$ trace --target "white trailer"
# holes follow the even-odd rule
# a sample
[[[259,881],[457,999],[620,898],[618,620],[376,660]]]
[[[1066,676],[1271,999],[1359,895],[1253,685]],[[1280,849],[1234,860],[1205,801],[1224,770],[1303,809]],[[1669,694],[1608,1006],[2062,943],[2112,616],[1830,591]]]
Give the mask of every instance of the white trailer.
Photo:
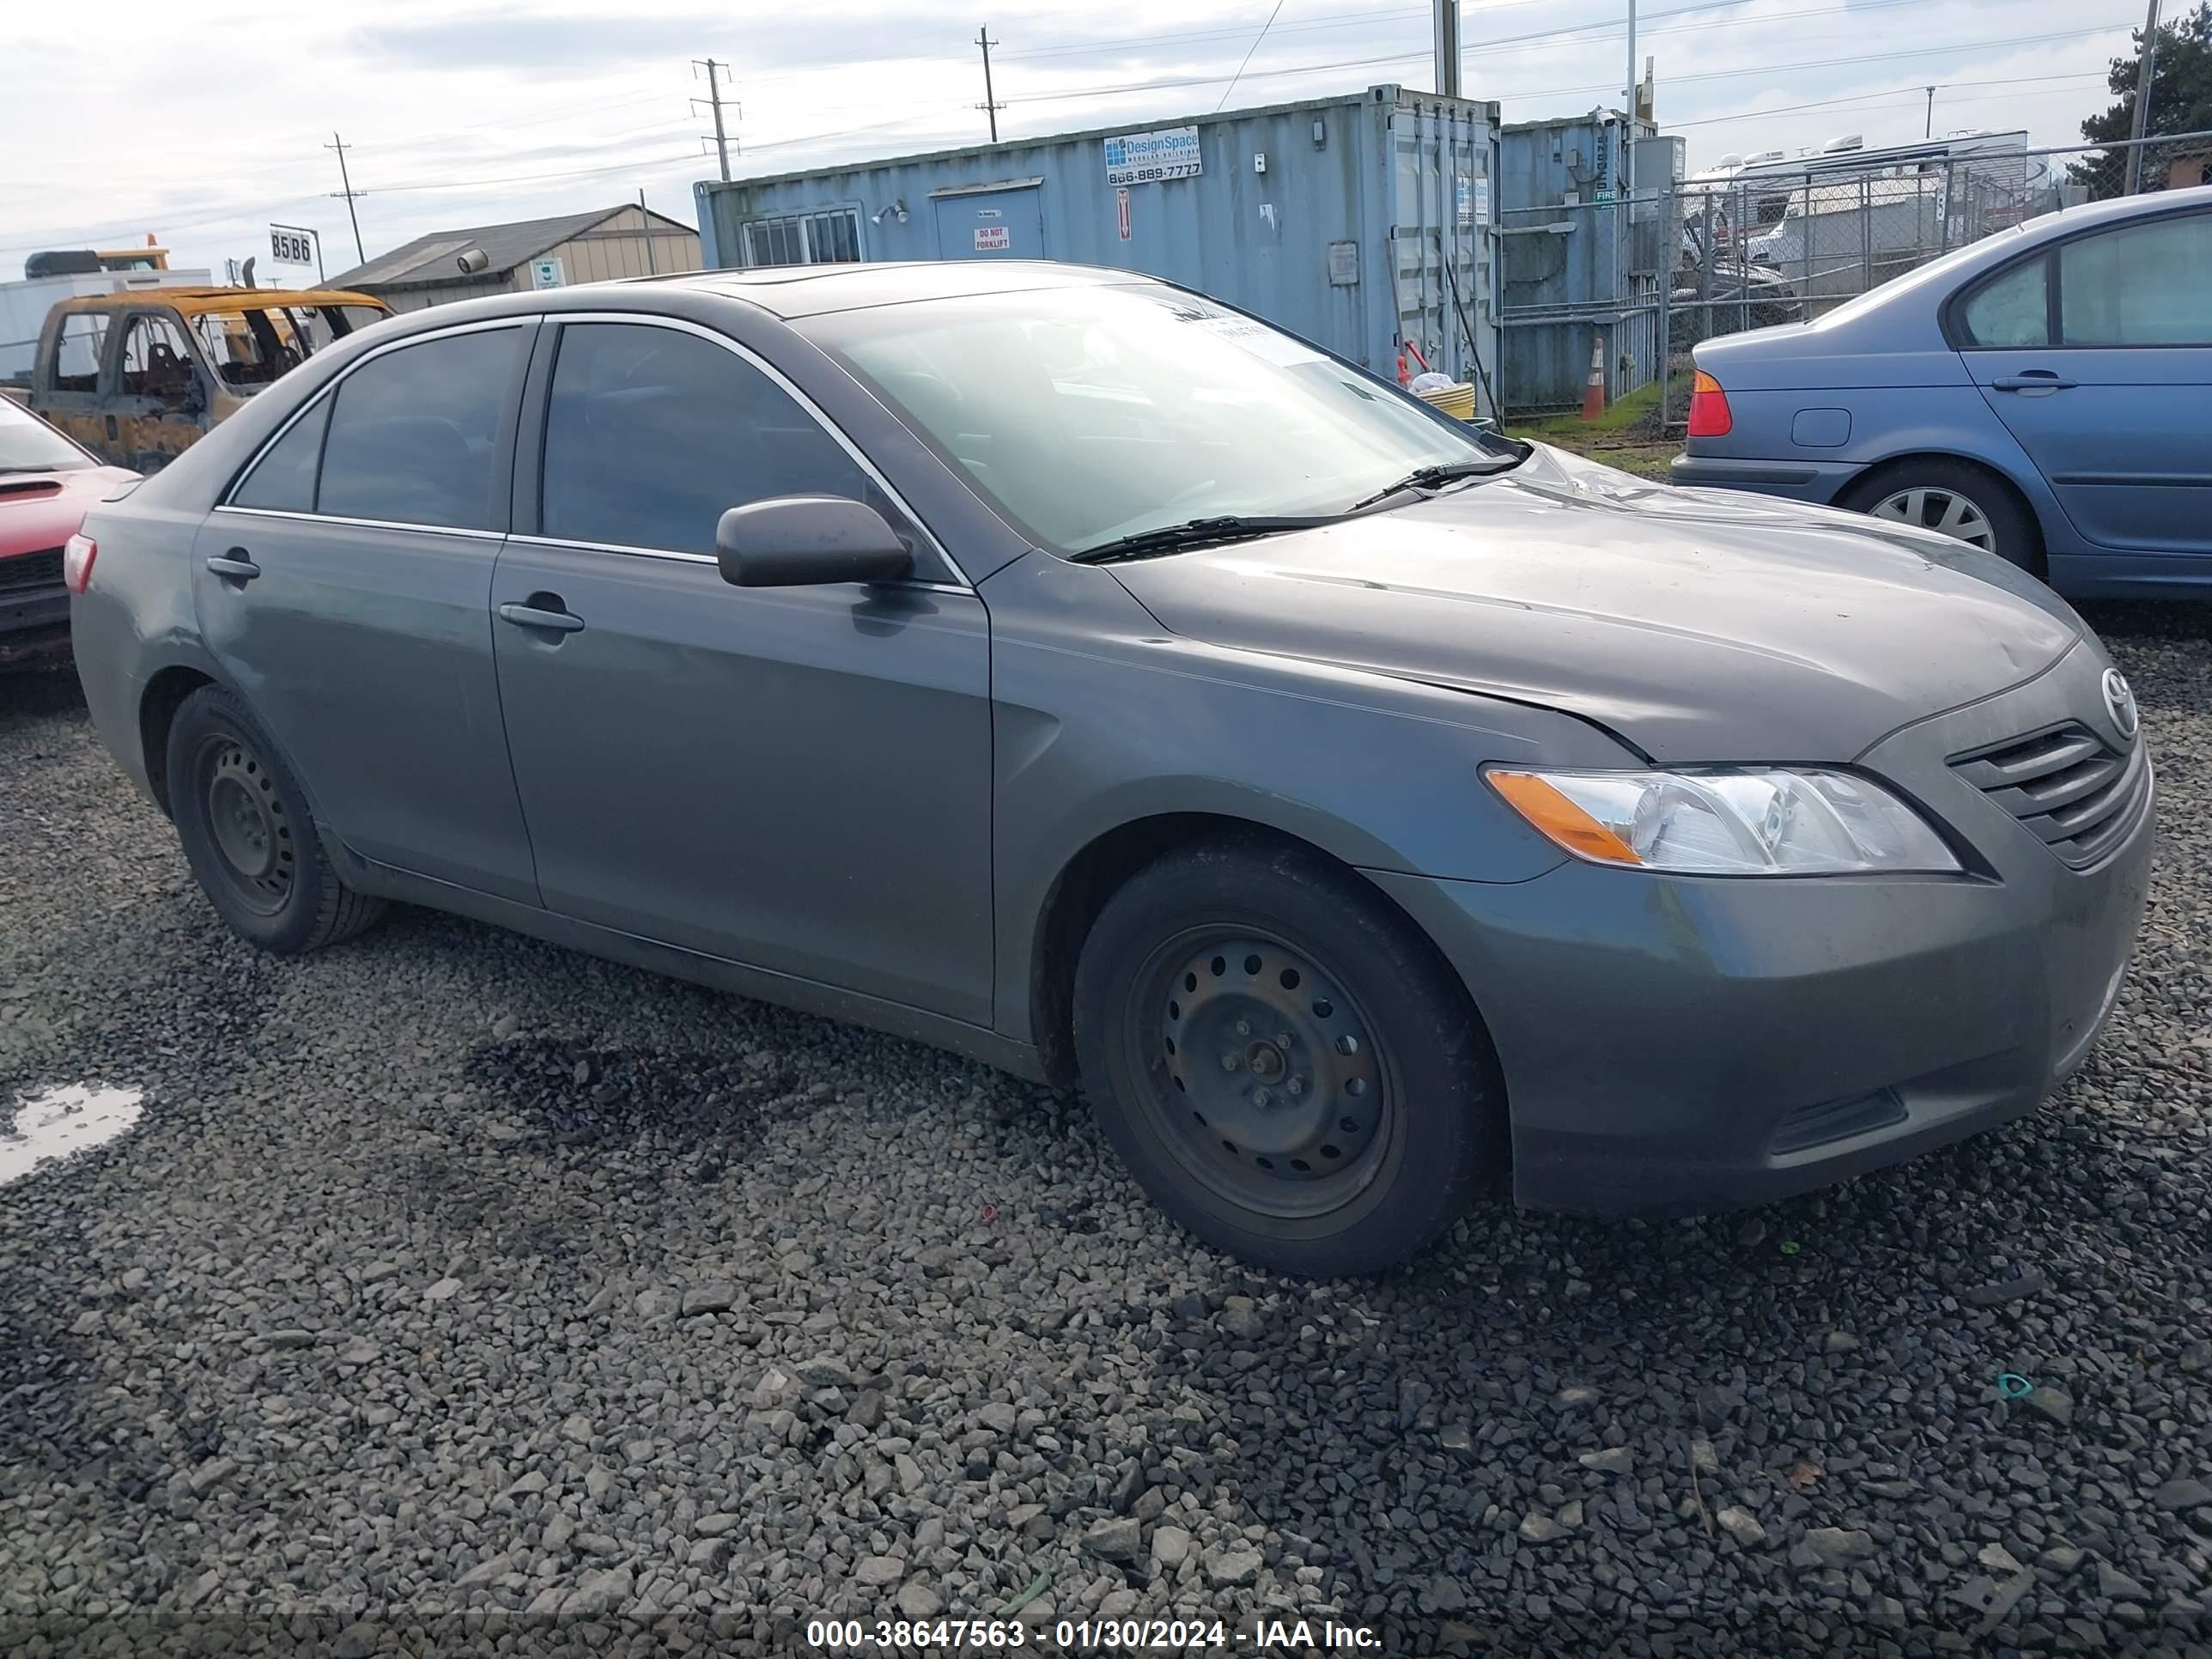
[[[97,270],[0,283],[0,382],[27,381],[36,355],[40,331],[53,305],[75,297],[173,286],[211,286],[213,274],[206,269]]]

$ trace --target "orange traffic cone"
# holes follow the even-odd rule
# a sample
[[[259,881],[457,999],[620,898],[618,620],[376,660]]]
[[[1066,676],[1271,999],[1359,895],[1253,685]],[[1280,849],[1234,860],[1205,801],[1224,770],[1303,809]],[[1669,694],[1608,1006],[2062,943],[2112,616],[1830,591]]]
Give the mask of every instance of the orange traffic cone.
[[[1397,355],[1397,380],[1402,388],[1410,386],[1411,374],[1408,368],[1406,352],[1401,350]]]
[[[1606,373],[1601,331],[1594,330],[1592,355],[1581,412],[1582,419],[1594,421],[1602,416],[1606,405]]]

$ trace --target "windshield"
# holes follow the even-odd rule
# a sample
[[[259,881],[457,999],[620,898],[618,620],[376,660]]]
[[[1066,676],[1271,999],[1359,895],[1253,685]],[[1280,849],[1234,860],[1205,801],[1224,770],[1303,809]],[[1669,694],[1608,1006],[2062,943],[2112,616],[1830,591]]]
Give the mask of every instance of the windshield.
[[[100,464],[10,398],[0,394],[0,472],[71,471],[93,467]]]
[[[819,316],[799,325],[895,409],[1012,522],[1044,548],[1073,554],[1148,530],[1225,515],[1291,515],[1340,512],[1421,467],[1511,458],[1517,453],[1280,332],[1190,294],[1134,283],[939,300]]]

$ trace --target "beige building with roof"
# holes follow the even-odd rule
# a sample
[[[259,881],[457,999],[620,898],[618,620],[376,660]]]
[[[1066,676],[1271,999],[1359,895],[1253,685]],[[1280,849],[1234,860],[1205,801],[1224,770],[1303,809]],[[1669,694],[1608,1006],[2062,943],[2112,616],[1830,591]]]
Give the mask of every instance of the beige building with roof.
[[[399,313],[489,295],[702,269],[701,240],[692,227],[634,203],[583,213],[491,226],[432,232],[333,278],[329,286],[371,294]]]

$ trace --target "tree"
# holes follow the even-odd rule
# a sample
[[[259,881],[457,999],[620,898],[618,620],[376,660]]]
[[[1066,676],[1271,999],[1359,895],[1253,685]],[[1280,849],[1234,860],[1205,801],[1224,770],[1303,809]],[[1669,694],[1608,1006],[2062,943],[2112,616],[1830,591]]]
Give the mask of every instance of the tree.
[[[2212,0],[2200,0],[2194,9],[2159,27],[2147,134],[2150,137],[2212,131]],[[2128,58],[2111,59],[2107,86],[2118,101],[2081,124],[2083,137],[2095,143],[2124,143],[2132,135],[2143,31],[2134,31],[2136,51]],[[2093,198],[2116,196],[2124,188],[2125,150],[2074,164],[2069,170],[2074,181],[2087,185]],[[2147,152],[2142,171],[2142,187],[2146,191],[2163,188],[2167,179],[2158,150]]]

